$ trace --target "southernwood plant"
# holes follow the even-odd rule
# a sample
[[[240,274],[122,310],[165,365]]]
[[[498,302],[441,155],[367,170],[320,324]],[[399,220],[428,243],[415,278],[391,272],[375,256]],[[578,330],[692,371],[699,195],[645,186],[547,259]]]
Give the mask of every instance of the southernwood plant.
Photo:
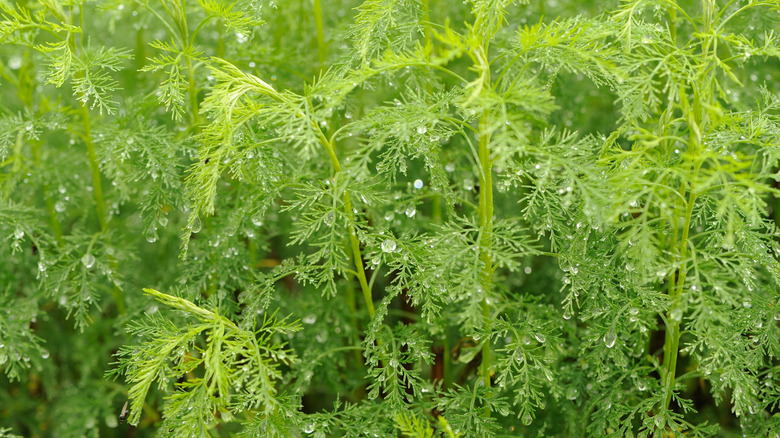
[[[780,0],[634,0],[630,1],[392,0],[0,0],[0,436],[322,437],[780,437],[780,234],[775,223],[780,217]]]

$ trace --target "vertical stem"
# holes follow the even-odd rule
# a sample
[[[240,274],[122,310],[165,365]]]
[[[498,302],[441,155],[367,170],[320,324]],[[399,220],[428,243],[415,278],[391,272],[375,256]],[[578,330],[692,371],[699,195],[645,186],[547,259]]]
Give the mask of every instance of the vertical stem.
[[[91,119],[87,103],[83,102],[81,106],[83,129],[84,127],[83,138],[86,145],[92,180],[94,197],[96,204],[96,211],[101,230],[104,235],[108,232],[107,215],[103,194],[101,174],[91,134]],[[69,34],[67,40],[73,52],[81,53],[83,41],[84,3],[79,6],[79,19],[82,30],[78,45],[76,43],[74,33]],[[122,291],[118,287],[114,287],[111,292],[119,314],[123,314],[126,310]],[[109,263],[113,270],[119,265],[113,257],[109,256]],[[77,72],[77,76],[82,76],[86,73],[82,72]],[[72,22],[73,13],[71,6],[71,24]]]
[[[354,222],[354,217],[351,200],[348,192],[344,193],[344,208],[350,221],[349,230],[350,236],[349,236],[353,254],[354,263],[358,279],[362,290],[364,300],[370,316],[372,319],[375,314],[375,310],[371,291],[368,285],[363,264],[362,255],[360,249],[360,245],[353,222]]]
[[[360,247],[360,243],[357,237],[356,230],[354,226],[354,217],[353,208],[349,192],[345,191],[343,197],[344,209],[349,221],[349,238],[352,251],[353,259],[356,270],[356,276],[360,284],[364,300],[371,319],[376,314],[371,291],[369,287],[364,268]],[[320,142],[324,146],[329,157],[334,171],[334,175],[338,175],[341,171],[340,163],[335,153],[335,146],[325,136],[319,128],[315,121],[312,121],[312,125],[318,130]]]
[[[195,82],[195,70],[191,60],[189,56],[186,56],[186,63],[188,74],[188,92],[190,100],[191,116],[193,127],[199,125],[199,109],[197,95],[197,90]]]
[[[489,123],[488,114],[484,112],[479,121],[479,148],[478,152],[481,169],[480,174],[479,207],[479,220],[481,236],[479,244],[480,250],[480,258],[483,264],[482,281],[483,294],[482,309],[484,324],[488,324],[490,317],[490,306],[488,302],[488,298],[491,292],[493,271],[492,258],[489,251],[492,241],[493,195],[492,188],[492,163],[490,158],[489,137],[488,129]],[[481,373],[485,386],[490,387],[491,352],[489,339],[482,345],[482,366]]]
[[[99,165],[97,159],[93,141],[91,135],[91,122],[88,108],[85,103],[82,107],[82,119],[84,127],[84,139],[87,150],[93,186],[94,197],[96,204],[96,210],[101,229],[105,233],[108,229],[105,202],[103,198],[102,182]]]
[[[681,264],[671,297],[672,304],[666,317],[669,325],[666,332],[664,348],[664,374],[663,378],[665,394],[664,408],[668,410],[676,381],[676,368],[680,336],[680,326],[682,315],[680,307],[683,290],[687,273],[686,261],[688,246],[689,231],[691,223],[692,211],[696,200],[697,194],[691,190],[687,204],[681,240],[679,242],[679,259]],[[672,316],[676,312],[676,318]]]
[[[431,29],[430,22],[430,11],[429,0],[422,0],[422,20],[425,22],[424,27],[424,40],[426,48],[430,48],[432,45]]]
[[[63,235],[61,225],[57,217],[56,211],[54,207],[54,201],[50,194],[50,186],[48,182],[44,182],[43,187],[44,197],[49,215],[50,225],[58,246],[62,247],[64,243]],[[39,167],[41,159],[40,153],[41,145],[38,140],[32,142],[32,152],[36,167]]]
[[[322,70],[326,66],[327,52],[327,48],[324,35],[323,13],[320,0],[314,0],[314,13],[316,33],[316,39],[318,54],[319,69]]]

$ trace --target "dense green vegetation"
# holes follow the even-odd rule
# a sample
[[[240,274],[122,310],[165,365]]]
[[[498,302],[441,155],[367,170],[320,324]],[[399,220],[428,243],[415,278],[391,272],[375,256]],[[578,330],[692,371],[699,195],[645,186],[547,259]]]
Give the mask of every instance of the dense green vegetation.
[[[641,0],[604,2],[481,0],[289,0],[0,0],[0,355],[0,436],[323,437],[780,437],[780,233],[777,228],[780,187],[780,0]]]

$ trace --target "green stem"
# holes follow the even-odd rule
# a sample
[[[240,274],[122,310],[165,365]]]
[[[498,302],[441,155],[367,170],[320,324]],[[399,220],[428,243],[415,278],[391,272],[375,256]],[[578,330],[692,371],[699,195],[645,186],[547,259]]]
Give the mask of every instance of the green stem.
[[[682,316],[682,311],[681,307],[683,290],[687,274],[686,261],[690,228],[693,208],[698,195],[691,189],[687,203],[681,240],[678,242],[680,255],[679,260],[681,264],[675,285],[671,291],[671,304],[670,309],[666,316],[668,326],[666,331],[664,347],[664,374],[663,379],[665,395],[664,409],[668,409],[670,404],[676,380],[676,369],[680,337],[680,327]],[[676,318],[672,316],[676,312]]]
[[[489,251],[492,243],[493,194],[492,189],[492,163],[490,157],[489,138],[488,129],[489,125],[488,114],[484,112],[479,121],[480,132],[478,153],[481,168],[480,175],[479,204],[479,221],[481,236],[479,243],[480,251],[480,258],[483,264],[482,281],[482,289],[483,298],[481,306],[485,327],[490,321],[490,306],[488,300],[491,292],[493,271],[492,258]],[[481,373],[485,386],[490,387],[491,352],[489,339],[482,345],[482,368]]]
[[[186,65],[188,73],[188,92],[190,100],[191,113],[191,117],[193,126],[197,126],[199,123],[199,106],[197,96],[197,90],[195,82],[195,69],[189,56],[186,56]]]
[[[87,150],[93,186],[94,197],[96,204],[96,210],[101,229],[104,233],[108,231],[107,218],[105,203],[103,196],[102,183],[99,165],[97,159],[93,140],[91,134],[91,121],[88,109],[86,105],[82,105],[82,116],[84,128],[84,133],[83,137]]]
[[[86,101],[81,105],[82,119],[84,130],[82,137],[86,145],[93,186],[93,192],[96,205],[96,211],[101,230],[104,235],[108,233],[107,214],[103,195],[101,174],[95,150],[93,139],[91,135],[91,119]],[[119,314],[123,314],[126,310],[122,290],[115,286],[111,292]],[[83,34],[79,40],[78,45],[75,40],[74,34],[69,34],[67,39],[72,51],[82,53]],[[117,269],[119,263],[111,256],[109,256],[109,263],[113,271]],[[82,4],[79,19],[83,29],[83,15],[84,9]],[[82,71],[77,73],[77,76],[82,76],[86,73]]]
[[[327,48],[324,35],[323,13],[320,0],[314,0],[314,13],[316,33],[316,38],[318,53],[318,59],[320,71],[325,68],[327,57]]]
[[[344,211],[348,218],[349,226],[349,237],[354,263],[356,276],[360,284],[364,300],[370,317],[373,318],[375,314],[375,310],[371,290],[368,283],[363,265],[362,255],[354,224],[354,216],[352,202],[348,191],[345,191],[342,199],[344,204]],[[334,175],[338,175],[342,169],[337,156],[336,156],[334,144],[325,137],[316,122],[312,121],[313,126],[317,127],[321,144],[324,146],[332,164]]]
[[[56,211],[54,207],[54,201],[50,194],[50,186],[48,182],[44,182],[43,187],[44,197],[49,215],[50,225],[56,241],[59,247],[64,246],[64,242],[61,224],[58,219]],[[40,157],[41,143],[38,141],[32,141],[32,147],[33,157],[35,161],[36,168],[40,167],[41,155]]]
[[[422,0],[422,16],[421,20],[425,22],[423,30],[424,30],[424,38],[425,46],[428,50],[432,48],[432,34],[430,22],[431,21],[430,14],[430,9],[429,0]]]
[[[344,209],[347,214],[350,223],[349,227],[350,239],[353,254],[353,258],[357,276],[362,290],[364,300],[370,316],[372,319],[375,314],[375,310],[371,290],[368,285],[364,269],[360,245],[354,225],[354,215],[352,211],[352,203],[348,192],[344,193]]]

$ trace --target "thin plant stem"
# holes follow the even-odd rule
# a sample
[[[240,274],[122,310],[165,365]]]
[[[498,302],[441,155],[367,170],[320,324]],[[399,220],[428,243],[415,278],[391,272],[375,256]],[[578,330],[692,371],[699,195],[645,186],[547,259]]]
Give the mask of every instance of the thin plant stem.
[[[327,59],[327,47],[324,35],[323,13],[321,5],[321,0],[314,0],[314,16],[316,32],[316,39],[318,58],[319,70],[322,71],[325,67]]]
[[[671,306],[666,318],[668,326],[665,337],[664,352],[664,374],[663,378],[665,395],[664,409],[668,409],[671,401],[676,379],[676,368],[679,346],[681,317],[682,319],[681,299],[686,278],[687,270],[686,261],[693,207],[697,196],[692,190],[686,206],[685,221],[682,231],[682,236],[679,242],[679,259],[681,266],[675,283],[671,290]]]
[[[345,191],[343,197],[344,211],[348,219],[349,238],[355,269],[355,274],[358,279],[362,292],[366,307],[371,318],[375,316],[375,310],[371,290],[368,283],[363,264],[359,241],[354,224],[355,219],[350,195],[348,191]],[[324,146],[333,166],[334,177],[338,175],[342,169],[335,151],[335,145],[324,135],[317,124],[313,120],[312,125],[317,127],[321,144]]]
[[[491,233],[492,229],[493,205],[492,180],[492,163],[490,157],[488,126],[489,126],[489,116],[486,112],[480,119],[479,124],[480,129],[479,146],[479,163],[481,167],[480,178],[479,205],[479,222],[481,233],[481,237],[479,242],[480,256],[483,265],[482,278],[481,282],[483,298],[481,305],[484,321],[486,325],[490,318],[490,305],[488,301],[491,292],[493,271],[492,257],[489,251],[492,241]],[[490,343],[488,339],[482,345],[482,358],[481,373],[485,386],[490,386],[491,366],[491,354]]]

